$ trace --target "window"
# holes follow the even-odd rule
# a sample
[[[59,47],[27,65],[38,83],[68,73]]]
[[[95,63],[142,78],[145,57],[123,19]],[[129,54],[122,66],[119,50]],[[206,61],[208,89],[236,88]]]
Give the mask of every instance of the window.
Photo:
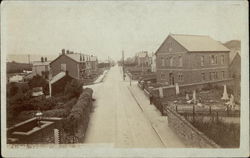
[[[222,79],[226,78],[225,77],[225,73],[226,72],[222,71]]]
[[[179,82],[183,82],[183,74],[182,73],[178,73],[178,80]]]
[[[217,56],[213,55],[211,55],[211,64],[217,64]]]
[[[212,76],[212,72],[210,72],[209,75],[209,79],[212,80],[213,79]]]
[[[221,55],[221,64],[224,65],[224,59],[225,61],[224,56],[224,55]]]
[[[170,57],[170,66],[173,66],[173,57]]]
[[[204,66],[204,56],[201,56],[201,66]]]
[[[215,79],[218,79],[218,72],[215,72]]]
[[[169,66],[169,59],[167,57],[166,59],[165,63],[166,61],[166,66]]]
[[[161,65],[162,67],[165,66],[165,62],[164,58],[161,58]]]
[[[161,79],[164,79],[165,78],[165,74],[161,72]]]
[[[61,64],[61,71],[66,71],[66,64]]]
[[[205,81],[205,73],[201,73],[202,77],[202,81]]]
[[[182,67],[183,65],[182,56],[179,56],[179,67]]]

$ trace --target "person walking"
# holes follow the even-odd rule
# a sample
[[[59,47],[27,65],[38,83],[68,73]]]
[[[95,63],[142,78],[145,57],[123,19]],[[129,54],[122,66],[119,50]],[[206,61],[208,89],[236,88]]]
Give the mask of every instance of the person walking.
[[[150,102],[150,106],[153,102],[153,95],[151,93],[149,98]]]

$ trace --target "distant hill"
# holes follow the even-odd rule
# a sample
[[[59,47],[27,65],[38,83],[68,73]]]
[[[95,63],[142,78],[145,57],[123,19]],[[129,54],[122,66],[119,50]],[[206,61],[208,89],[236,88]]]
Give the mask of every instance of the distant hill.
[[[27,70],[31,71],[32,70],[32,66],[31,64],[23,63],[11,62],[7,62],[7,73],[19,73],[24,71],[22,70]]]
[[[239,40],[231,40],[229,41],[224,43],[224,47],[225,46],[230,49],[232,50],[232,49],[236,50],[240,50],[241,48],[241,41]]]

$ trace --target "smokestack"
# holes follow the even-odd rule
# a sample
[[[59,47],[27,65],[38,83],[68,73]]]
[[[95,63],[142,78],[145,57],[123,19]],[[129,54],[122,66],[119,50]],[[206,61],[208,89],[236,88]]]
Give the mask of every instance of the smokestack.
[[[44,58],[45,62],[47,62],[47,57]]]
[[[62,49],[62,53],[64,56],[65,52],[65,49]]]
[[[41,58],[41,62],[44,62],[44,58],[42,56]]]
[[[67,50],[66,53],[69,54],[69,50]]]

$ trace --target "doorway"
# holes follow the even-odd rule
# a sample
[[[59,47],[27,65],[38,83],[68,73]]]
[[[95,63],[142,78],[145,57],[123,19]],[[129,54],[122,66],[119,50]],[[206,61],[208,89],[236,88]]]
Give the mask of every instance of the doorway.
[[[173,73],[169,73],[169,83],[170,85],[174,85],[175,84],[174,80],[174,76]]]

